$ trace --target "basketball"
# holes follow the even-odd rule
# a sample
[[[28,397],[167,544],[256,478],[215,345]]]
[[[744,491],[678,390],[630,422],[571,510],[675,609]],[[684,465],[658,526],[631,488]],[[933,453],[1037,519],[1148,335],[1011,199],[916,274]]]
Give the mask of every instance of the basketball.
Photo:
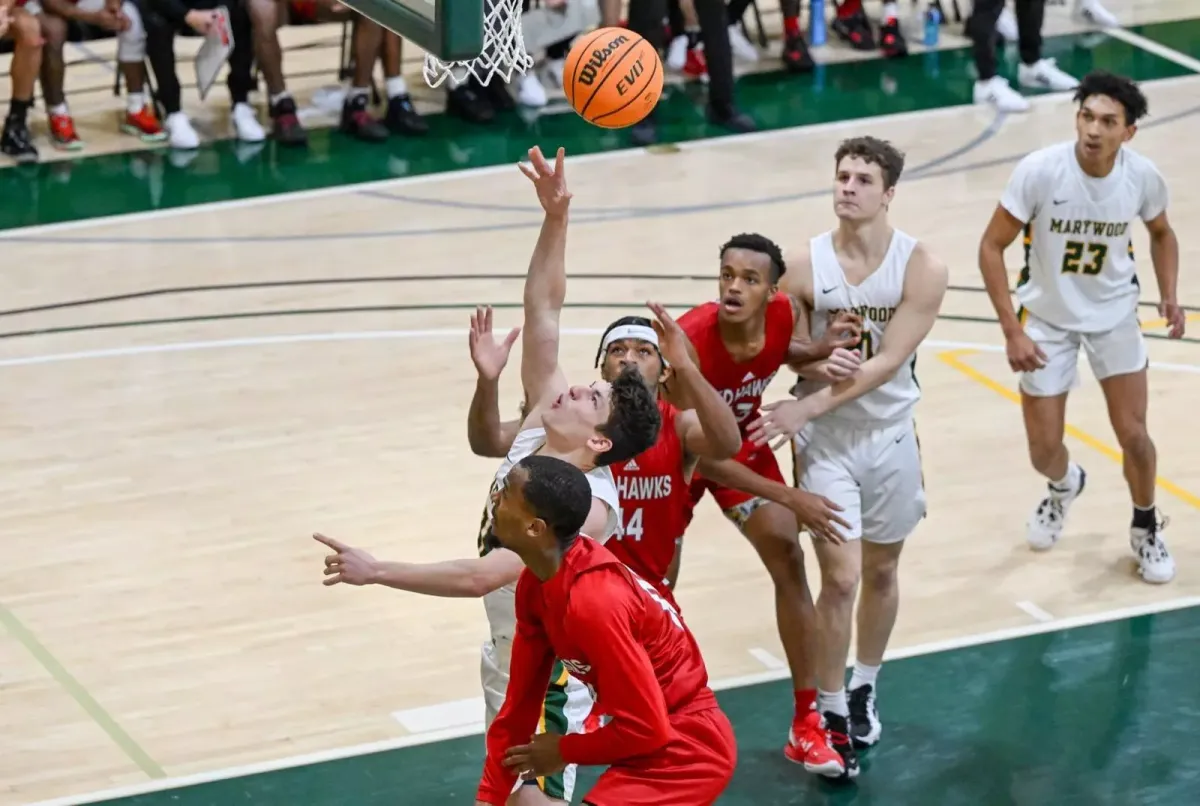
[[[625,28],[611,27],[599,29],[579,37],[566,59],[563,76],[563,88],[568,100],[579,115],[594,125],[606,128],[622,128],[634,125],[646,117],[659,101],[663,85],[663,67],[657,51],[642,37]]]

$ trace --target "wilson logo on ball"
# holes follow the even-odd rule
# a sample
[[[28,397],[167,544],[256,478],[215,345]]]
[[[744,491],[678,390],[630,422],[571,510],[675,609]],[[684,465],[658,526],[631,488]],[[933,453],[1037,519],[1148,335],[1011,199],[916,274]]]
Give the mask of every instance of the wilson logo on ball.
[[[589,59],[581,69],[578,81],[586,86],[591,86],[595,80],[600,69],[617,49],[629,41],[627,37],[622,35],[617,37],[604,48],[594,50]]]

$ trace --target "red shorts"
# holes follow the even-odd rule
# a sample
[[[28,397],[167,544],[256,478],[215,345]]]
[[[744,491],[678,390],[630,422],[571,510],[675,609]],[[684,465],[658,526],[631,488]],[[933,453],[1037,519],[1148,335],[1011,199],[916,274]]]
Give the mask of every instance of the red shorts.
[[[611,765],[582,801],[593,806],[707,806],[715,802],[728,785],[733,775],[737,759],[736,743],[731,724],[718,706],[674,716],[669,720],[677,735],[668,745],[651,755]]]
[[[757,446],[748,440],[743,443],[741,450],[733,459],[766,479],[782,484],[786,483],[776,458],[769,445]],[[705,491],[709,491],[722,511],[726,511],[752,500],[755,496],[741,491],[716,484],[696,474],[690,488],[691,499],[694,506],[702,498]]]

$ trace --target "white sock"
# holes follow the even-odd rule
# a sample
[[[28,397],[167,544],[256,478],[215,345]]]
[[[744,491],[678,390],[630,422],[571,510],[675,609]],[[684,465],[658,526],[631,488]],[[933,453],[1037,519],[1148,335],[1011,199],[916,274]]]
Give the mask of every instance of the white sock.
[[[65,102],[51,107],[48,110],[49,114],[54,115],[69,115],[69,110],[68,106]]]
[[[348,89],[347,98],[367,97],[369,94],[369,87],[358,87],[352,86]]]
[[[403,76],[397,76],[395,77],[390,77],[386,79],[386,94],[389,99],[408,94],[408,89],[406,81]]]
[[[1075,492],[1078,486],[1080,475],[1080,469],[1078,465],[1073,462],[1069,462],[1066,475],[1061,479],[1055,481],[1051,481],[1049,485],[1053,493],[1065,496]]]
[[[881,20],[895,19],[899,19],[899,14],[898,3],[889,1],[883,4],[881,16]]]
[[[269,96],[269,105],[274,106],[284,99],[291,97],[289,91],[285,90],[283,92]]]
[[[881,666],[868,666],[856,661],[854,667],[849,685],[849,690],[854,690],[866,685],[874,686]]]
[[[127,95],[127,111],[132,114],[139,112],[146,106],[146,98],[143,92],[129,92]]]
[[[837,715],[848,717],[849,715],[847,696],[845,688],[841,688],[836,692],[828,692],[818,689],[817,706],[817,710],[822,713],[831,712]]]

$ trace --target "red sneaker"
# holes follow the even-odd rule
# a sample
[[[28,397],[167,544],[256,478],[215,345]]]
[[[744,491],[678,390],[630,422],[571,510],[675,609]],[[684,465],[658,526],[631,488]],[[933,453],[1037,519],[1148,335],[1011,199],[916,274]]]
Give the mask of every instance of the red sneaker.
[[[846,768],[841,755],[832,746],[830,738],[824,727],[820,714],[814,710],[794,718],[789,735],[789,740],[784,749],[785,757],[796,763],[802,764],[808,772],[832,778],[845,776]]]

